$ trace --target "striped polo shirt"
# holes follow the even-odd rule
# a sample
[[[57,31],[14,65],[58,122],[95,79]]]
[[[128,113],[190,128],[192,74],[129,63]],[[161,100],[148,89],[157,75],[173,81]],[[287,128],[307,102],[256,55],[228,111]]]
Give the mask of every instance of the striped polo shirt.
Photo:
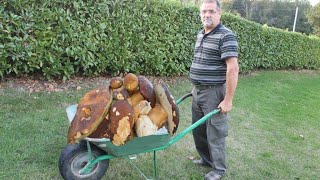
[[[238,57],[238,53],[237,51],[238,45],[236,36],[227,28],[221,24],[220,24],[210,32],[205,34],[203,30],[198,33],[194,51],[194,55],[190,69],[190,79],[193,84],[197,86],[200,85],[215,85],[224,84],[226,81],[226,66],[225,59],[232,57]]]

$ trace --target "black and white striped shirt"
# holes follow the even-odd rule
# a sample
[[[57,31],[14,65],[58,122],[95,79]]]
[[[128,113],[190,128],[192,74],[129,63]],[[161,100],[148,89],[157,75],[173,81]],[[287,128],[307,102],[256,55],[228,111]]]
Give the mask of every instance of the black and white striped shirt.
[[[220,24],[210,32],[205,34],[203,30],[198,33],[194,51],[194,57],[190,69],[190,78],[192,83],[197,86],[200,85],[215,85],[224,84],[226,81],[226,66],[225,59],[232,57],[238,57],[238,53],[237,51],[238,45],[236,36],[227,28],[221,24]]]

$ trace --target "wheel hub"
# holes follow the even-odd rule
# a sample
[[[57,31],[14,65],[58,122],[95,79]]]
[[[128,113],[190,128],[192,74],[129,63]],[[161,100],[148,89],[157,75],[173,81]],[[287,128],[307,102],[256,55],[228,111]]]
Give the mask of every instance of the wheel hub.
[[[91,170],[88,174],[80,174],[80,170],[84,168],[88,163],[89,161],[88,156],[88,152],[83,152],[74,157],[74,158],[71,163],[71,170],[74,175],[80,178],[84,178],[91,175],[93,172],[94,174],[96,170],[99,165],[99,163],[96,164]],[[93,159],[97,157],[93,154],[92,153]]]

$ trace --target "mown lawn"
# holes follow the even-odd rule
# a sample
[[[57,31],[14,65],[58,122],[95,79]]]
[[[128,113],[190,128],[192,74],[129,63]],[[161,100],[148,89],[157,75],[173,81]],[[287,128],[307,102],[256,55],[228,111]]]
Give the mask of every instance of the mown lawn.
[[[258,72],[248,75],[241,75],[234,103],[234,108],[231,114],[229,135],[227,139],[228,171],[224,179],[320,179],[320,110],[320,72],[314,71],[276,71],[272,72]],[[76,103],[88,89],[94,89],[94,85],[79,90],[71,89],[60,92],[34,92],[30,94],[26,91],[8,86],[9,81],[0,85],[0,179],[61,179],[58,168],[58,161],[61,150],[66,146],[66,139],[68,126],[65,109],[68,105]],[[169,148],[157,153],[159,179],[201,179],[211,169],[194,165],[189,158],[198,156],[194,147],[191,133],[186,136]],[[109,168],[103,179],[144,179],[124,158],[111,159]],[[149,176],[153,176],[153,153],[140,154],[134,162],[140,167],[143,172]],[[178,133],[190,125],[191,119],[190,107],[191,101],[186,99],[182,104],[180,108],[181,115]],[[177,99],[192,89],[189,81],[185,79],[170,84],[170,90]]]

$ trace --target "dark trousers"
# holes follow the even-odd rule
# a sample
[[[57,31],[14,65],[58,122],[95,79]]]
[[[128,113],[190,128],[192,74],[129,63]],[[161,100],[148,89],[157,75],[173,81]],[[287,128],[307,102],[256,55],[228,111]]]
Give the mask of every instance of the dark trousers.
[[[223,175],[226,170],[226,145],[225,140],[228,134],[228,126],[227,122],[228,118],[227,114],[222,114],[218,113],[220,114],[215,115],[209,120],[204,123],[193,130],[193,135],[195,143],[196,148],[201,158],[207,162],[212,165],[213,170],[218,174]],[[220,85],[216,86],[206,86],[194,87],[192,91],[193,98],[192,103],[192,122],[194,123],[213,110],[217,108],[220,103],[224,98],[225,94],[225,85]]]

